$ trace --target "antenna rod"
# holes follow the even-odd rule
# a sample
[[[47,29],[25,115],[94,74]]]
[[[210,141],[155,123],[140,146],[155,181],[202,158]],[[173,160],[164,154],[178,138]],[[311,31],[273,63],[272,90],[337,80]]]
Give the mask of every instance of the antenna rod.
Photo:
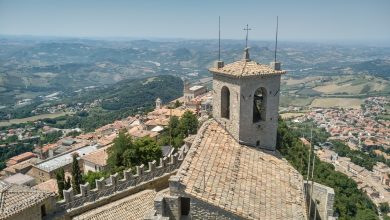
[[[220,44],[220,33],[221,35],[220,26],[220,15],[219,17],[219,37],[218,46],[219,44],[218,53],[218,61],[220,61],[220,49],[221,51]]]
[[[313,127],[311,128],[310,137],[310,147],[313,152],[312,168],[311,173],[311,187],[310,191],[311,189],[309,200],[310,204],[309,202],[309,216],[308,216],[310,220],[311,210],[312,203],[313,197],[313,191],[314,185],[313,180],[315,164],[315,158],[316,160],[315,156],[316,156],[313,149],[312,149],[312,131]]]
[[[275,48],[274,61],[276,64],[277,56],[277,50],[278,36],[278,17],[277,15],[277,20],[276,31],[276,35]]]

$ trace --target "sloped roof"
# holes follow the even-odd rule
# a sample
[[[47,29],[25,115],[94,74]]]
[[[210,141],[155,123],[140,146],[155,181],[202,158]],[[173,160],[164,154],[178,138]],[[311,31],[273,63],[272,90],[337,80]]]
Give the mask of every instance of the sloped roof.
[[[239,60],[235,62],[228,64],[221,68],[218,68],[214,67],[209,69],[210,73],[211,72],[238,77],[252,76],[259,75],[271,75],[284,74],[287,72],[283,70],[276,70],[272,69],[272,67],[268,65],[258,63],[254,61]]]
[[[209,71],[214,73],[226,75],[236,77],[245,77],[249,76],[266,75],[271,75],[284,74],[287,72],[283,70],[277,70],[273,69],[270,65],[261,64],[254,61],[250,60],[249,55],[249,48],[246,48],[245,51],[244,55],[244,59],[228,64],[227,64],[220,68],[214,67],[210,68]]]
[[[26,209],[40,203],[51,196],[54,194],[48,192],[32,189],[28,187],[11,184],[0,181],[0,219],[5,219]]]
[[[152,190],[145,190],[140,192],[108,204],[86,212],[78,216],[73,217],[73,220],[121,220],[119,219],[134,220],[142,219],[154,206],[154,199],[156,195],[156,192]]]
[[[108,157],[107,149],[113,145],[108,145],[110,146],[104,147],[82,157],[80,158],[86,161],[88,161],[94,164],[101,166],[105,166],[107,165],[107,161]]]
[[[54,179],[48,179],[50,180],[46,181],[34,186],[33,188],[36,189],[44,191],[51,192],[57,194],[58,194],[58,188],[57,181]]]
[[[184,192],[202,201],[218,207],[226,211],[247,219],[306,219],[306,206],[304,201],[303,178],[286,160],[281,158],[276,155],[251,147],[241,145],[220,125],[215,120],[206,122],[198,133],[198,137],[192,146],[177,174],[179,181],[184,187]]]
[[[26,175],[21,173],[17,173],[4,179],[5,182],[10,183],[16,184],[19,185],[23,185],[32,181],[34,181],[34,178],[28,175]]]

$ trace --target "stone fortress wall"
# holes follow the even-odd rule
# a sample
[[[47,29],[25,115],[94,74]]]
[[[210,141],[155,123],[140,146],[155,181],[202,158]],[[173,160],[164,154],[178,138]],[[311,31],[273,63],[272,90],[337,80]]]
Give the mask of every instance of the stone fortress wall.
[[[146,189],[154,189],[159,190],[168,187],[168,180],[171,175],[174,175],[182,163],[188,150],[183,148],[176,153],[168,157],[160,158],[158,166],[156,161],[149,162],[147,170],[144,165],[136,166],[136,174],[133,174],[131,170],[127,170],[123,171],[123,179],[120,179],[118,173],[111,175],[106,179],[103,178],[96,180],[96,189],[90,189],[89,183],[86,183],[80,186],[80,194],[75,195],[72,188],[63,191],[64,195],[64,199],[56,203],[56,210],[52,217],[56,219],[69,219],[74,216],[125,197]]]
[[[309,203],[311,200],[312,204],[311,205],[313,214],[315,209],[320,219],[330,219],[333,215],[334,211],[333,207],[335,194],[334,189],[327,186],[314,182],[313,186],[312,188],[312,183],[313,182],[309,181],[304,183],[305,185],[305,189],[308,196],[308,202],[307,200],[308,205],[308,209],[310,207]]]

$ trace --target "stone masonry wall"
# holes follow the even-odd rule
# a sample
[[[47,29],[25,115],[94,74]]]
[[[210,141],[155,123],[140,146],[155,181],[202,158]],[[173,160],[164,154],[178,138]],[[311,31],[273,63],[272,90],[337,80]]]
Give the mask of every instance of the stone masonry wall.
[[[251,146],[256,146],[259,141],[259,147],[269,150],[275,150],[276,144],[276,138],[278,118],[280,87],[280,83],[281,75],[275,75],[259,76],[240,78],[233,78],[213,73],[213,116],[221,125],[225,127],[236,140],[243,144]],[[255,91],[262,86],[266,91],[266,119],[257,123],[253,123],[253,100]],[[223,85],[230,89],[230,119],[221,118],[221,92]]]
[[[328,187],[324,185],[314,182],[313,192],[311,195],[311,182],[307,183],[305,183],[305,189],[308,190],[310,199],[312,200],[312,207],[314,207],[314,202],[316,202],[316,208],[321,219],[324,220],[328,219],[329,216],[333,216],[333,208],[335,192],[334,192],[333,188]]]
[[[240,91],[240,85],[238,84],[238,80],[224,76],[219,75],[214,73],[213,76],[213,115],[216,120],[230,132],[233,137],[237,140],[239,140],[239,130],[240,104],[240,97],[239,99]],[[230,119],[226,119],[221,117],[221,91],[224,85],[229,89],[230,93]]]
[[[145,165],[137,166],[135,176],[129,169],[123,172],[124,179],[119,179],[117,174],[109,176],[111,184],[106,185],[106,180],[103,178],[96,180],[96,189],[91,189],[88,183],[80,186],[81,194],[74,195],[72,188],[64,191],[64,200],[57,202],[57,213],[53,214],[53,218],[62,219],[67,219],[72,216],[80,214],[89,210],[138,192],[147,189],[154,189],[159,190],[168,187],[168,180],[170,176],[176,173],[177,169],[181,164],[187,152],[183,150],[168,157],[160,158],[160,162],[158,167],[156,161],[150,162],[148,164],[148,170],[145,170]],[[59,218],[55,216],[66,216],[63,218]]]
[[[240,125],[240,141],[244,144],[252,146],[256,146],[258,140],[260,144],[259,147],[269,150],[275,150],[277,133],[279,104],[280,84],[281,75],[269,75],[263,76],[250,77],[241,79],[241,84],[246,86],[241,87],[241,97],[240,105],[241,110]],[[255,91],[261,87],[265,89],[267,94],[265,99],[266,105],[266,119],[257,123],[253,123],[253,102]]]

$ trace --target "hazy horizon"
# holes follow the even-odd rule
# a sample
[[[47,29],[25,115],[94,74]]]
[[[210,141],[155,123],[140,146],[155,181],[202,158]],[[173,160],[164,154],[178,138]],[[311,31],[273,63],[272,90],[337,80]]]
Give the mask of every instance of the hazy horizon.
[[[282,0],[272,1],[246,1],[242,2],[230,1],[202,1],[186,2],[175,0],[169,0],[162,2],[143,1],[139,2],[118,0],[114,1],[54,1],[44,0],[36,2],[22,0],[18,1],[0,0],[0,36],[48,37],[92,39],[179,39],[188,40],[216,39],[218,35],[218,16],[221,16],[221,35],[222,39],[240,40],[245,38],[244,26],[248,23],[252,30],[249,34],[249,39],[269,41],[274,39],[276,19],[279,15],[279,41],[301,42],[386,44],[390,44],[390,27],[387,23],[390,19],[390,1],[345,1],[341,2],[334,0],[324,2],[306,1],[293,2]]]

